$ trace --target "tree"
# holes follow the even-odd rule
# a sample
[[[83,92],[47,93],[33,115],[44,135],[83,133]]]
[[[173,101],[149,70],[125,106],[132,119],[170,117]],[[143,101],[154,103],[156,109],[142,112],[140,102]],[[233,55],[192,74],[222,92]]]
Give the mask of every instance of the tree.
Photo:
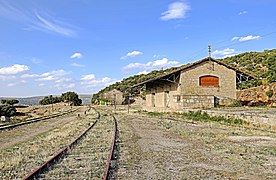
[[[1,103],[3,104],[12,105],[19,103],[19,101],[15,99],[1,99]]]
[[[82,100],[80,99],[79,98],[77,93],[69,91],[70,92],[63,93],[61,96],[61,98],[64,102],[68,102],[75,106],[81,105],[82,104]]]
[[[62,101],[61,97],[54,96],[50,95],[51,96],[46,96],[41,100],[40,100],[39,104],[44,105],[58,103]]]
[[[12,116],[16,114],[16,108],[14,106],[10,105],[0,105],[0,116],[8,116],[8,117]]]

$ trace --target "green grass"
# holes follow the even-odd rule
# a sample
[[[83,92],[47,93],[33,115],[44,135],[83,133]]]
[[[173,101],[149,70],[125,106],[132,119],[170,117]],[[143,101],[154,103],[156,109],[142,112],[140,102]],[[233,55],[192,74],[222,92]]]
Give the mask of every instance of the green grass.
[[[166,113],[156,112],[148,112],[147,114],[154,117],[158,116],[162,116]]]
[[[222,116],[210,116],[205,112],[197,111],[195,112],[191,111],[187,112],[189,113],[181,113],[180,115],[185,118],[188,119],[196,121],[208,121],[221,122],[231,124],[247,124],[249,123],[245,121],[240,119],[234,118],[226,118]]]

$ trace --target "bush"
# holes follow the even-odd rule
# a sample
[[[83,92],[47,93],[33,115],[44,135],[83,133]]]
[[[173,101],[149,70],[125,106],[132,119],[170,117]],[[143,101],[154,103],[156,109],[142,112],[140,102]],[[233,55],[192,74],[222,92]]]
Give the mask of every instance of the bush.
[[[55,97],[51,95],[49,96],[45,96],[39,103],[39,104],[44,105],[58,103],[62,101],[63,100],[59,97]]]
[[[242,102],[238,100],[233,100],[229,105],[228,103],[227,107],[242,107]]]
[[[16,113],[16,108],[14,106],[10,105],[0,105],[0,116],[6,116],[10,117],[15,115]]]
[[[190,111],[187,113],[182,113],[182,116],[185,118],[197,121],[209,121],[222,122],[232,124],[242,124],[247,123],[247,122],[240,119],[234,118],[227,118],[220,116],[210,116],[205,112],[198,111],[196,112]]]
[[[1,99],[1,103],[3,104],[12,105],[19,103],[19,101],[15,99]]]
[[[238,84],[237,87],[239,89],[248,89],[249,88],[258,86],[262,84],[259,80],[251,80],[247,81],[244,81]]]
[[[64,93],[61,95],[61,99],[65,102],[69,102],[73,104],[71,105],[78,106],[82,104],[82,100],[80,99],[79,98],[77,93],[69,91],[69,92]]]
[[[266,92],[266,94],[270,99],[273,95],[273,90],[270,90]]]

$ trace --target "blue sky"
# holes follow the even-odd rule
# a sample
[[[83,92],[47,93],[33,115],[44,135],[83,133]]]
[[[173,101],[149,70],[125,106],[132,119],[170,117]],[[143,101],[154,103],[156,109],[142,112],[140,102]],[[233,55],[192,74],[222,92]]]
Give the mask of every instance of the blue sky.
[[[92,94],[106,86],[129,76],[188,63],[200,60],[208,55],[207,46],[212,44],[212,57],[220,58],[250,51],[261,51],[275,48],[276,36],[276,1],[270,0],[259,1],[255,0],[212,0],[208,1],[198,0],[175,1],[169,0],[121,0],[117,1],[111,0],[27,0],[0,0],[0,96],[11,97],[23,97],[40,95],[59,94],[69,91],[74,91],[80,94]]]

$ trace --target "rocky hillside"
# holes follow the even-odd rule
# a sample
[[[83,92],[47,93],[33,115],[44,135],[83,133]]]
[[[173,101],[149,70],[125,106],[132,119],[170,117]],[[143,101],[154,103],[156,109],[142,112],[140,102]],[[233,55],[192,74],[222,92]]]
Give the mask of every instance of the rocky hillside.
[[[254,87],[247,89],[241,90],[237,92],[237,99],[241,101],[244,105],[253,106],[261,106],[263,105],[276,106],[276,83],[270,83],[270,84],[258,86],[259,87]]]

